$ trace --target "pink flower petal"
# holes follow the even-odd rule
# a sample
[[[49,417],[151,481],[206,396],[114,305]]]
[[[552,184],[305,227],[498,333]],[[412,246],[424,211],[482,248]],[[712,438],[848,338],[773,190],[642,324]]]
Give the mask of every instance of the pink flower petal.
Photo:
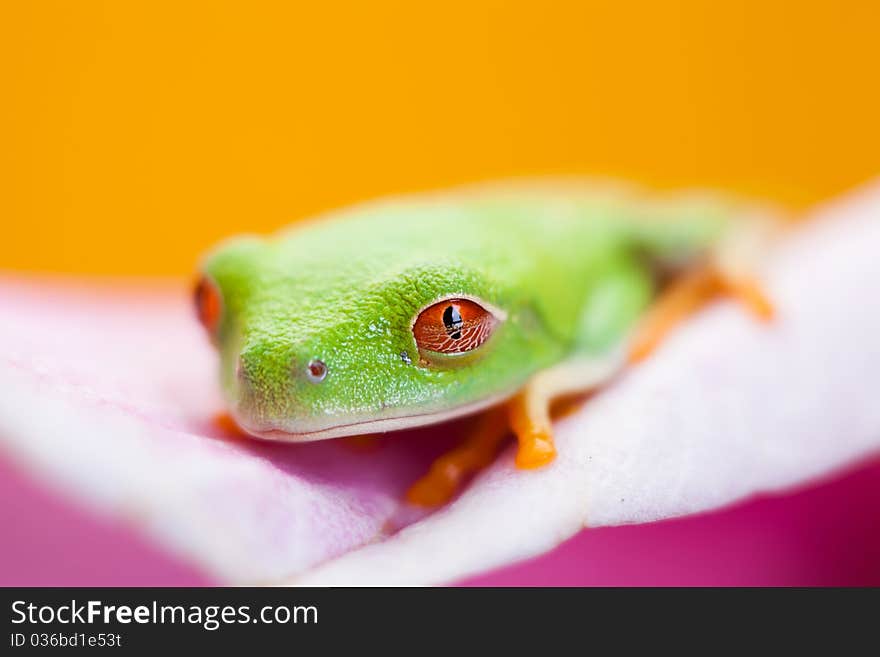
[[[0,440],[5,452],[51,488],[112,519],[122,520],[225,582],[421,583],[453,581],[548,550],[583,527],[647,521],[714,508],[752,494],[804,482],[880,448],[880,405],[876,404],[877,374],[880,370],[880,258],[880,187],[821,210],[827,220],[814,223],[777,255],[769,272],[770,288],[780,307],[780,322],[764,328],[730,304],[719,304],[678,332],[657,356],[628,374],[558,426],[559,460],[540,472],[516,472],[509,452],[448,507],[421,519],[401,503],[403,491],[460,432],[460,423],[382,437],[372,449],[356,449],[343,440],[294,446],[264,443],[228,436],[210,420],[221,408],[214,375],[215,358],[193,319],[185,286],[178,281],[120,282],[8,278],[0,281]]]
[[[272,581],[299,572],[357,546],[374,541],[405,520],[400,514],[402,494],[448,440],[407,441],[405,433],[375,440],[375,447],[357,449],[341,441],[296,445],[265,443],[227,435],[211,419],[222,407],[215,378],[215,357],[193,316],[186,286],[180,282],[137,284],[94,281],[22,280],[0,280],[0,342],[8,347],[0,355],[0,440],[16,459],[40,475],[51,486],[111,516],[125,519],[184,557],[203,566],[220,578],[235,582]]]

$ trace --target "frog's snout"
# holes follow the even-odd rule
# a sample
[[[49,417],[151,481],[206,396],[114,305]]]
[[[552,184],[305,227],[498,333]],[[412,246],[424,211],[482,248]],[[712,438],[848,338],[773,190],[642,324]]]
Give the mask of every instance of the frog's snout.
[[[245,345],[239,354],[234,364],[235,382],[241,399],[255,405],[260,406],[283,400],[289,403],[292,397],[300,397],[308,390],[323,383],[330,373],[329,365],[321,358],[311,354],[305,349],[298,350],[289,345],[260,341]]]
[[[253,391],[265,386],[274,387],[282,386],[286,383],[301,381],[319,385],[327,377],[329,368],[322,358],[281,355],[277,356],[260,349],[254,350],[244,350],[238,357],[235,364],[235,377],[240,387],[244,390]]]
[[[242,391],[248,393],[252,392],[255,386],[257,369],[253,364],[249,365],[248,362],[243,355],[239,355],[235,363],[235,379],[238,386]]]
[[[243,347],[232,363],[234,377],[229,398],[232,414],[238,424],[247,432],[262,437],[285,440],[306,440],[319,439],[319,435],[309,436],[314,429],[324,429],[326,423],[321,406],[325,391],[322,384],[332,373],[328,364],[321,358],[310,353],[308,349],[297,349],[290,343],[284,344],[277,341],[264,340],[250,342]]]

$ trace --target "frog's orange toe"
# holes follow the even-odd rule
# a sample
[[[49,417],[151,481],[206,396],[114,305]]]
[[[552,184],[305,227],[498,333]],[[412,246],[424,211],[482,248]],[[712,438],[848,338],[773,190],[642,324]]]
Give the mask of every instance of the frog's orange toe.
[[[449,471],[432,468],[429,472],[413,484],[406,493],[407,500],[412,504],[424,507],[434,507],[444,504],[454,496],[459,484],[459,477]]]
[[[538,432],[522,438],[521,437],[515,460],[516,467],[522,469],[534,469],[542,467],[548,464],[554,460],[556,456],[556,451],[552,437],[549,433],[543,432]]]
[[[726,294],[735,299],[751,312],[753,316],[764,322],[771,322],[775,316],[775,309],[773,304],[762,288],[754,279],[748,278],[724,279],[723,284]]]
[[[232,416],[226,412],[220,412],[215,415],[213,419],[215,426],[228,435],[235,438],[244,439],[249,437],[245,431],[241,429]]]

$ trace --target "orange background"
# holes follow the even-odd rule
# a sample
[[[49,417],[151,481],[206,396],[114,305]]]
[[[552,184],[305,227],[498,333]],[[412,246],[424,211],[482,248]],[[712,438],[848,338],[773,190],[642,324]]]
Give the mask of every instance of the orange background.
[[[0,10],[0,61],[4,99],[0,106],[0,267],[90,273],[184,273],[191,270],[201,251],[219,238],[240,231],[268,231],[303,215],[370,196],[500,176],[561,172],[607,173],[663,184],[709,184],[764,194],[800,207],[880,173],[880,2],[791,2],[743,2],[362,2],[356,3],[95,1],[5,2]]]

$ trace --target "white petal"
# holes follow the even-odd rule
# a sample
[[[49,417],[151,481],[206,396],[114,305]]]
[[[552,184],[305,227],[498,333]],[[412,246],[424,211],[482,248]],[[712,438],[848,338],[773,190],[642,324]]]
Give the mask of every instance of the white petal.
[[[335,440],[296,447],[227,437],[210,419],[222,407],[216,392],[215,359],[193,316],[182,283],[144,285],[9,279],[0,283],[0,400],[0,446],[22,466],[59,493],[109,517],[122,520],[226,582],[276,581],[382,536],[390,519],[397,516],[406,482],[421,474],[430,455],[395,448],[360,454]]]

